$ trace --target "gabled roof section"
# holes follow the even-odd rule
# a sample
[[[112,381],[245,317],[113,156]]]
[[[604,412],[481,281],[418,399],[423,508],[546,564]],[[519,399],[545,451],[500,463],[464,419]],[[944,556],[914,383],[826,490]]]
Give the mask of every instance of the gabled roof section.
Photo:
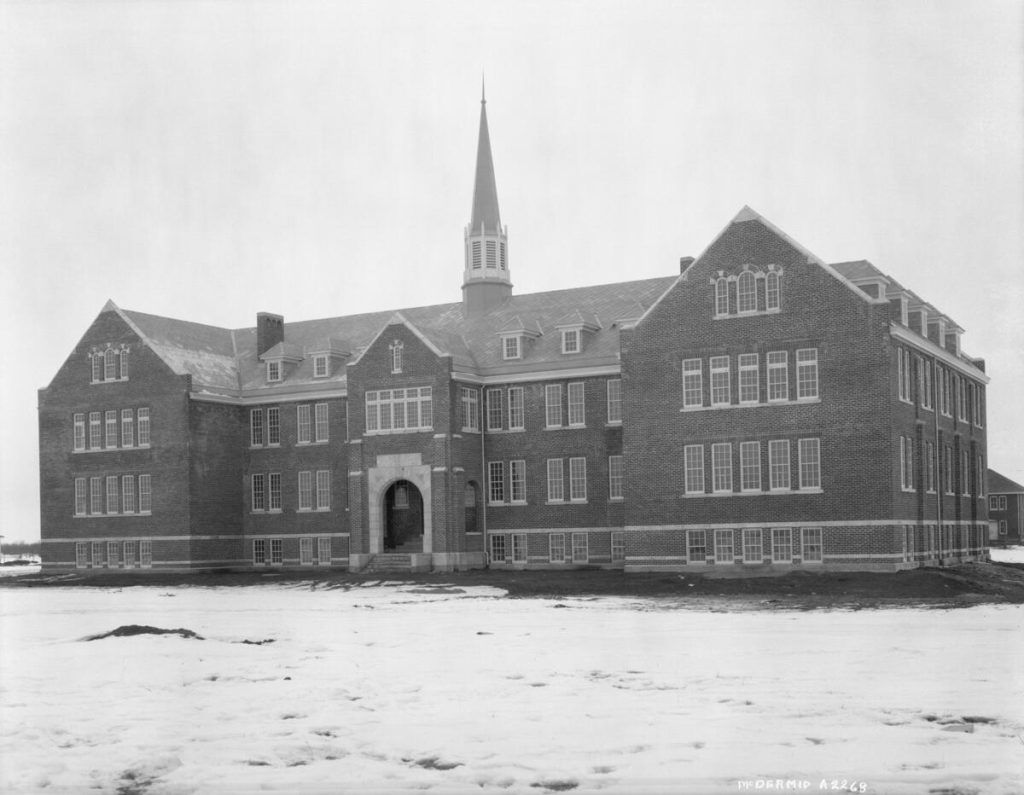
[[[987,485],[989,494],[999,494],[1024,493],[1024,486],[991,469],[987,469]]]
[[[295,362],[300,361],[304,358],[303,349],[299,346],[286,342],[280,342],[270,348],[259,357],[260,361],[277,360],[286,360]]]
[[[450,355],[405,317],[402,312],[395,312],[379,329],[370,341],[363,347],[352,361],[348,362],[348,366],[353,366],[359,363],[364,355],[391,326],[402,325],[409,329],[431,352],[440,357]]]
[[[601,321],[597,315],[592,312],[581,311],[576,309],[571,312],[558,319],[555,324],[556,329],[581,327],[586,330],[591,331],[596,331],[602,327]]]
[[[866,260],[857,260],[837,263],[833,263],[831,266],[844,276],[855,283],[862,281],[875,280],[881,281],[887,284],[893,283],[891,278],[884,274],[870,262]]]
[[[498,333],[502,335],[517,334],[521,334],[533,337],[541,336],[542,330],[535,319],[528,325],[519,315],[515,315],[499,329]]]

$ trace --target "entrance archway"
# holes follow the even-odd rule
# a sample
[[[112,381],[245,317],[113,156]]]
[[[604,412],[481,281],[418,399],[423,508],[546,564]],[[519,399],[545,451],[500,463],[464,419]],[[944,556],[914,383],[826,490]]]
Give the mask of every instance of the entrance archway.
[[[385,552],[419,553],[424,551],[424,505],[421,492],[412,482],[403,479],[393,483],[384,494],[384,531],[383,547]]]

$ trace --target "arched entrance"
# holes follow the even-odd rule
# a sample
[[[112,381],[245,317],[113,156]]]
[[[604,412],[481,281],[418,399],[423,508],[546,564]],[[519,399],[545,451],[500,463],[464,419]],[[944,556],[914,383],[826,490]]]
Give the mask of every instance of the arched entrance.
[[[424,551],[424,504],[420,490],[412,482],[403,479],[393,483],[384,494],[384,535],[383,546],[385,552],[419,553]]]

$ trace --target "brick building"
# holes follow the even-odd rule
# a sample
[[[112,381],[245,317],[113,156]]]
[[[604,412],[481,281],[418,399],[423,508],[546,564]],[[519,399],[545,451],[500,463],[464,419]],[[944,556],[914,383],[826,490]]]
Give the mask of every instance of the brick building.
[[[987,472],[988,498],[988,507],[990,523],[990,540],[1000,545],[1016,545],[1024,542],[1024,486],[989,468]]]
[[[683,258],[675,276],[514,296],[506,226],[501,225],[484,103],[481,115],[471,220],[465,231],[461,302],[295,323],[261,312],[253,328],[225,329],[124,310],[109,301],[39,399],[43,558],[46,568],[191,568],[275,566],[442,570],[489,566],[564,568],[590,564],[635,569],[734,567],[737,572],[796,566],[890,570],[979,558],[986,554],[984,365],[960,350],[961,327],[866,261],[827,264],[745,207],[697,259]]]

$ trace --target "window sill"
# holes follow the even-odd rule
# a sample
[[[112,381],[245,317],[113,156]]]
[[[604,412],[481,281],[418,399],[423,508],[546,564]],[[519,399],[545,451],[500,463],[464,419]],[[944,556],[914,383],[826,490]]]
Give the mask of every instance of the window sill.
[[[624,497],[610,497],[609,500],[610,503],[620,503],[624,502]]]
[[[606,422],[605,427],[622,427],[622,420],[610,420]]]
[[[115,379],[93,380],[89,381],[91,385],[98,385],[118,383],[123,383],[127,382],[130,378],[117,378]]]
[[[788,399],[780,400],[770,400],[766,402],[759,402],[719,404],[695,406],[684,406],[678,410],[682,413],[687,413],[705,411],[717,411],[735,409],[751,409],[761,407],[775,407],[809,405],[821,404],[821,397],[813,398]]]
[[[366,430],[364,436],[393,435],[411,433],[432,432],[434,427],[405,428],[399,429],[375,430]],[[318,440],[318,443],[326,443],[328,440]]]
[[[781,489],[754,491],[689,492],[682,495],[683,499],[706,498],[749,497],[771,497],[793,495],[824,494],[823,488],[805,488],[803,489]]]

